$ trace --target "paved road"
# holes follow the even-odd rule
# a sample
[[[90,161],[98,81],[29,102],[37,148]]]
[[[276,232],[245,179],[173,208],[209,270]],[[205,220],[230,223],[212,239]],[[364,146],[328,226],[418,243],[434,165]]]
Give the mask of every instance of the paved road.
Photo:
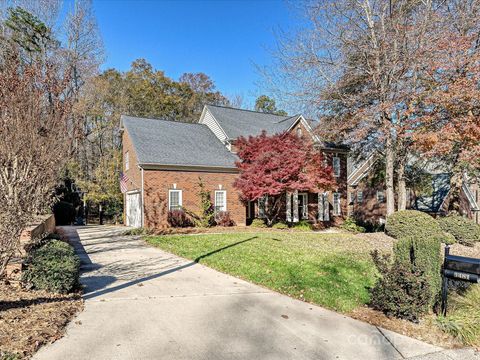
[[[85,287],[85,310],[68,326],[66,336],[54,343],[41,349],[34,358],[38,360],[75,359],[206,359],[398,359],[405,358],[428,359],[479,359],[472,351],[456,352],[444,352],[439,348],[387,331],[304,302],[298,301],[151,247],[145,245],[139,237],[122,236],[126,228],[89,226],[87,227],[65,227],[82,260],[82,283]]]

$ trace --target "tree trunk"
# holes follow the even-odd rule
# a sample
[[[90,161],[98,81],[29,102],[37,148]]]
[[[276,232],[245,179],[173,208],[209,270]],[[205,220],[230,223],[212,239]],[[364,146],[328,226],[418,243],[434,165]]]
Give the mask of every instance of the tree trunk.
[[[459,171],[454,169],[452,176],[450,180],[450,197],[448,205],[448,213],[453,212],[460,213],[460,197],[461,191],[463,184],[463,180],[462,173]]]
[[[394,188],[394,160],[395,160],[392,135],[388,132],[386,142],[386,215],[388,216],[394,213],[395,209]]]
[[[398,159],[397,176],[397,191],[398,211],[406,210],[407,200],[406,182],[405,177],[405,167],[406,157],[403,153]]]

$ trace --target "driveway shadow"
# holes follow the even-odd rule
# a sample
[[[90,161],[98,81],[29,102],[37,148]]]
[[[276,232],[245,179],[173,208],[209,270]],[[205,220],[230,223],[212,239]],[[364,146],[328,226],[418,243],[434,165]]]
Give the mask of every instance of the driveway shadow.
[[[88,254],[93,254],[111,251],[131,250],[144,247],[144,244],[139,242],[138,237],[128,236],[124,236],[121,231],[115,231],[118,238],[115,242],[110,235],[107,240],[101,236],[93,238],[88,237],[81,241],[80,236],[76,228],[71,227],[67,233],[71,244],[75,249],[81,261],[81,282],[84,286],[84,300],[91,299],[151,280],[191,267],[208,257],[230,248],[256,239],[256,236],[251,237],[228,245],[212,251],[198,257],[192,261],[185,263],[184,260],[174,255],[170,257],[157,257],[132,261],[119,260],[106,264],[98,264],[93,262]],[[127,281],[111,287],[108,287],[117,281]],[[164,263],[164,270],[159,272],[158,269],[162,262]],[[89,231],[84,233],[89,235],[94,232]],[[83,236],[85,228],[81,228]],[[94,240],[106,240],[97,242]]]

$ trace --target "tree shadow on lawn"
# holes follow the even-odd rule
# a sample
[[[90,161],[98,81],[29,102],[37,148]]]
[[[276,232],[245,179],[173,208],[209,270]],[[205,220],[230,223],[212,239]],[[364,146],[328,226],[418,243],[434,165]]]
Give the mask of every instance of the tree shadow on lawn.
[[[204,259],[215,254],[243,243],[257,239],[257,235],[250,238],[233,243],[199,256],[192,261],[185,264],[168,269],[151,275],[140,277],[122,284],[117,285],[110,288],[105,288],[119,279],[118,276],[114,276],[116,271],[117,272],[122,270],[119,268],[113,268],[109,269],[110,275],[92,276],[83,277],[82,281],[86,286],[86,294],[82,297],[86,300],[127,288],[131,286],[139,284],[143,282],[159,278],[166,275],[188,268],[200,262]],[[142,262],[133,262],[122,268],[128,268],[137,267],[136,272],[139,273],[143,273]],[[85,256],[89,256],[85,251]],[[89,259],[90,264],[92,264],[91,260]],[[143,267],[148,266],[144,264]]]

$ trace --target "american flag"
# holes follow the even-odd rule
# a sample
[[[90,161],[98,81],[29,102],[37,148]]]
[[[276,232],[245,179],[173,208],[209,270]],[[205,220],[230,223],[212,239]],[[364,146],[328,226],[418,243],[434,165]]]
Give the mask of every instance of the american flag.
[[[128,188],[127,187],[128,182],[129,180],[127,176],[122,172],[120,174],[120,188],[122,193],[126,193]]]

